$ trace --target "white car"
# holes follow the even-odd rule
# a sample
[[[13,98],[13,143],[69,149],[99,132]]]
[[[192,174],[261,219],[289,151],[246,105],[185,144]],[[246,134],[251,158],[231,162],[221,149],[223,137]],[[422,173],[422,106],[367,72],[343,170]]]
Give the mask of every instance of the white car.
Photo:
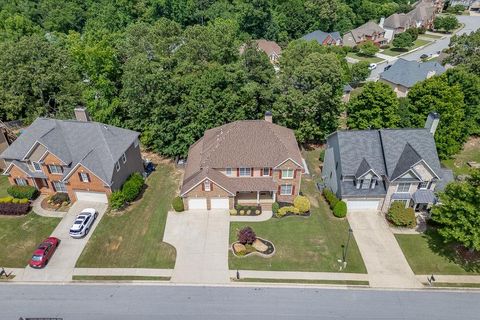
[[[95,209],[91,208],[87,208],[82,211],[76,218],[71,228],[69,233],[71,237],[76,238],[81,238],[87,235],[98,215]]]
[[[377,68],[377,64],[375,63],[371,63],[368,68],[369,70],[373,70]]]

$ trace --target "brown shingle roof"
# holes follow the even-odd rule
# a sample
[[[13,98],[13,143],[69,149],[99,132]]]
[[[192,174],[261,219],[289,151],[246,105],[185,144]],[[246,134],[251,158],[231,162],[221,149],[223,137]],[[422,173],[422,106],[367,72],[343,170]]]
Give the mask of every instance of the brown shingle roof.
[[[270,57],[273,53],[279,56],[281,55],[282,51],[281,47],[275,42],[274,41],[270,41],[263,39],[258,39],[260,40],[256,40],[257,47],[261,50],[265,52]]]

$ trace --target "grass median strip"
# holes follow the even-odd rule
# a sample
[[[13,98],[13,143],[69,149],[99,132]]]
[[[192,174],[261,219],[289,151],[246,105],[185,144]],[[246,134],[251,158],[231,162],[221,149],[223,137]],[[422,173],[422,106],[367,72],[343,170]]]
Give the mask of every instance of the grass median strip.
[[[169,281],[171,277],[159,276],[90,276],[74,275],[71,280],[80,281]]]
[[[234,282],[251,282],[274,283],[286,283],[309,284],[322,284],[343,285],[356,285],[369,286],[369,281],[351,280],[325,280],[303,279],[276,279],[254,278],[244,278],[239,280],[233,279]]]
[[[435,282],[432,287],[433,288],[480,288],[480,283],[451,283],[439,282]],[[429,283],[423,283],[424,285],[429,286]]]

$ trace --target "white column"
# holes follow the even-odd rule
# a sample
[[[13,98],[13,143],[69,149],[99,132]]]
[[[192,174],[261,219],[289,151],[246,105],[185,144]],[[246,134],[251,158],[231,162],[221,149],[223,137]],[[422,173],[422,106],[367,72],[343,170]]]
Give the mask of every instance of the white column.
[[[276,192],[272,192],[273,195],[272,199],[273,197],[273,202],[276,202]]]
[[[260,194],[258,190],[257,193],[257,206],[260,202]]]

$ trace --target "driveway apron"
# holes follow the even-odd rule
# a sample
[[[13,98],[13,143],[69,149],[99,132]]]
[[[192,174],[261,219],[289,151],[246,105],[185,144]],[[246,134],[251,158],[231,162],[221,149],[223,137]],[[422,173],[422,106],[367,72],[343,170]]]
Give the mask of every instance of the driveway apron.
[[[406,259],[393,234],[390,230],[385,220],[384,215],[376,212],[369,211],[360,212],[349,212],[348,219],[368,272],[370,287],[389,288],[417,288],[422,287],[421,283],[417,280]]]
[[[193,210],[180,213],[176,213],[170,212],[168,215],[163,240],[176,248],[176,261],[171,280],[172,282],[181,283],[191,283],[214,284],[229,283],[228,258],[229,220],[230,218],[226,210],[213,210],[209,211],[203,210]]]
[[[19,280],[24,281],[68,281],[72,280],[73,269],[85,246],[104,214],[107,208],[107,204],[95,202],[76,201],[72,206],[53,232],[51,236],[59,238],[62,241],[46,267],[42,269],[34,269],[27,266],[23,275]],[[69,230],[78,214],[85,208],[93,208],[97,210],[98,216],[87,236],[81,239],[74,239],[70,237]]]

